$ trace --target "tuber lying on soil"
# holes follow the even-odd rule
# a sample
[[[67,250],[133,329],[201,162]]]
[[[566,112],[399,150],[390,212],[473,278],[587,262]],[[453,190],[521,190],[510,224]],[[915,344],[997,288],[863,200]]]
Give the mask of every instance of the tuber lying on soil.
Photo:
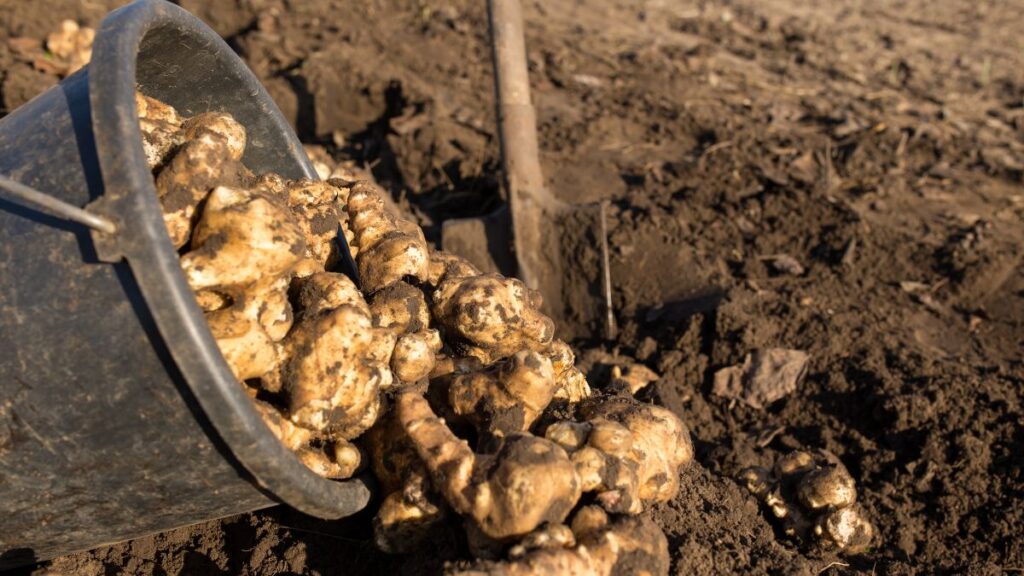
[[[46,48],[49,52],[64,68],[60,70],[62,77],[72,74],[88,64],[92,55],[92,45],[95,38],[95,29],[81,26],[73,20],[62,20],[59,30],[47,36],[46,41]]]
[[[545,522],[562,522],[580,498],[580,483],[573,464],[564,450],[553,442],[526,434],[512,434],[505,438],[500,449],[495,455],[476,454],[436,416],[425,399],[414,391],[404,391],[398,397],[396,409],[400,422],[441,493],[456,512],[465,515],[489,538],[500,540],[526,535]]]
[[[472,568],[455,572],[461,576],[523,576],[539,574],[569,574],[581,576],[608,576],[614,574],[667,574],[669,569],[668,542],[661,530],[653,521],[645,517],[620,517],[612,521],[606,515],[595,522],[593,515],[586,506],[576,514],[591,517],[578,524],[574,518],[570,539],[545,538],[543,542],[518,551],[514,558],[506,562],[483,562]]]
[[[870,545],[874,534],[874,528],[856,502],[857,493],[854,480],[842,463],[830,454],[822,452],[814,454],[798,450],[780,457],[770,471],[760,467],[747,468],[740,472],[739,478],[749,491],[760,499],[779,522],[787,535],[808,542],[818,542],[836,547],[845,552],[858,553]]]
[[[582,404],[579,413],[586,419],[581,422],[566,421],[556,422],[547,428],[545,436],[568,450],[583,484],[583,492],[597,492],[597,502],[609,512],[636,514],[643,510],[643,502],[662,502],[671,499],[678,490],[679,469],[693,460],[693,448],[687,428],[674,414],[663,408],[638,402],[629,395],[596,398]]]
[[[386,413],[367,434],[368,445],[372,460],[372,469],[380,485],[383,499],[373,521],[374,541],[378,548],[388,553],[407,553],[413,551],[432,535],[432,529],[447,518],[447,507],[440,495],[432,489],[429,472],[419,456],[409,436],[400,423],[395,410]]]

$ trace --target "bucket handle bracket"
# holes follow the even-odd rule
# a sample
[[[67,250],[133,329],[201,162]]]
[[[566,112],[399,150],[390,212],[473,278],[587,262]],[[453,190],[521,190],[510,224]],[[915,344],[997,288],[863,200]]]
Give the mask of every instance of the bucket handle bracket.
[[[125,255],[120,243],[120,235],[116,233],[109,233],[90,226],[90,233],[95,249],[97,258],[103,262],[116,263],[124,259]],[[111,196],[105,195],[86,205],[85,209],[90,213],[104,219],[114,225],[115,220],[106,215],[110,214]]]
[[[63,219],[81,224],[89,228],[100,260],[110,263],[120,262],[124,256],[117,242],[118,227],[114,220],[103,214],[103,197],[82,208],[70,204],[44,193],[0,173],[0,191],[3,191],[5,196],[24,207],[44,212]]]

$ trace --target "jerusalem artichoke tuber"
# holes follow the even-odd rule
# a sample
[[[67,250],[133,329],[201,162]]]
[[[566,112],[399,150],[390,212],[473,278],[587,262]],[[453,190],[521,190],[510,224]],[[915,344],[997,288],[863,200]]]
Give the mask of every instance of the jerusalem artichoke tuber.
[[[437,488],[456,511],[472,520],[485,535],[497,540],[526,535],[545,522],[562,522],[580,497],[580,483],[572,463],[563,449],[550,441],[523,434],[514,434],[506,437],[499,451],[493,455],[477,455],[434,414],[426,400],[413,391],[399,393],[396,407],[399,420],[411,439],[420,457],[430,472]]]
[[[761,499],[771,513],[782,525],[782,529],[787,535],[808,541],[833,545],[842,550],[857,553],[869,545],[874,535],[874,528],[856,502],[855,480],[835,457],[823,452],[815,453],[797,450],[778,458],[771,472],[761,467],[750,467],[741,471],[739,477],[751,493]]]

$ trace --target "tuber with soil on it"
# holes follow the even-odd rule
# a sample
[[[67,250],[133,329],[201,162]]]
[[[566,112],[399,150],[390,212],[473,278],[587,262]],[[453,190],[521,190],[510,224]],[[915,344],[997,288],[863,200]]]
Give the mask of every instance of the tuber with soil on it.
[[[553,385],[554,374],[551,361],[541,354],[528,350],[522,350],[512,357],[476,371],[458,374],[435,381],[445,394],[446,405],[450,410],[453,422],[465,422],[473,425],[480,443],[493,439],[499,439],[515,433],[526,432],[552,400],[555,390]]]
[[[458,437],[434,413],[425,399],[414,391],[405,391],[398,396],[396,408],[399,420],[436,485],[454,510],[470,519],[489,538],[500,540],[526,535],[545,522],[559,522],[565,519],[580,497],[580,483],[574,467],[565,451],[553,442],[527,434],[514,434],[504,438],[500,448],[495,455],[475,454],[464,440]]]
[[[751,493],[760,499],[788,536],[809,544],[819,544],[853,554],[861,552],[871,544],[875,530],[856,501],[857,493],[854,479],[843,465],[833,455],[823,452],[813,453],[797,450],[778,458],[771,470],[760,467],[751,467],[740,471],[739,480]]]
[[[675,495],[679,486],[679,470],[693,460],[693,447],[687,427],[672,412],[660,407],[641,403],[629,395],[613,396],[592,399],[583,403],[578,413],[585,418],[582,422],[562,421],[553,424],[546,429],[546,436],[568,450],[583,482],[583,491],[597,493],[597,502],[609,512],[635,514],[641,512],[645,502],[666,502]]]

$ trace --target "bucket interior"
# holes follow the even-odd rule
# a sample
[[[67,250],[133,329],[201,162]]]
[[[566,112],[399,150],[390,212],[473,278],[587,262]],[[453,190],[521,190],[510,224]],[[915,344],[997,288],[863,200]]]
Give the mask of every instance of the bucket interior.
[[[252,84],[250,72],[227,60],[204,39],[181,28],[157,27],[147,32],[141,42],[136,61],[136,84],[142,93],[172,106],[183,116],[192,116],[211,111],[228,112],[246,128],[248,137],[243,163],[256,173],[275,172],[289,179],[312,177],[314,172],[303,154],[297,154],[293,143],[281,136],[290,132],[292,128],[259,98],[257,91],[239,89]]]

